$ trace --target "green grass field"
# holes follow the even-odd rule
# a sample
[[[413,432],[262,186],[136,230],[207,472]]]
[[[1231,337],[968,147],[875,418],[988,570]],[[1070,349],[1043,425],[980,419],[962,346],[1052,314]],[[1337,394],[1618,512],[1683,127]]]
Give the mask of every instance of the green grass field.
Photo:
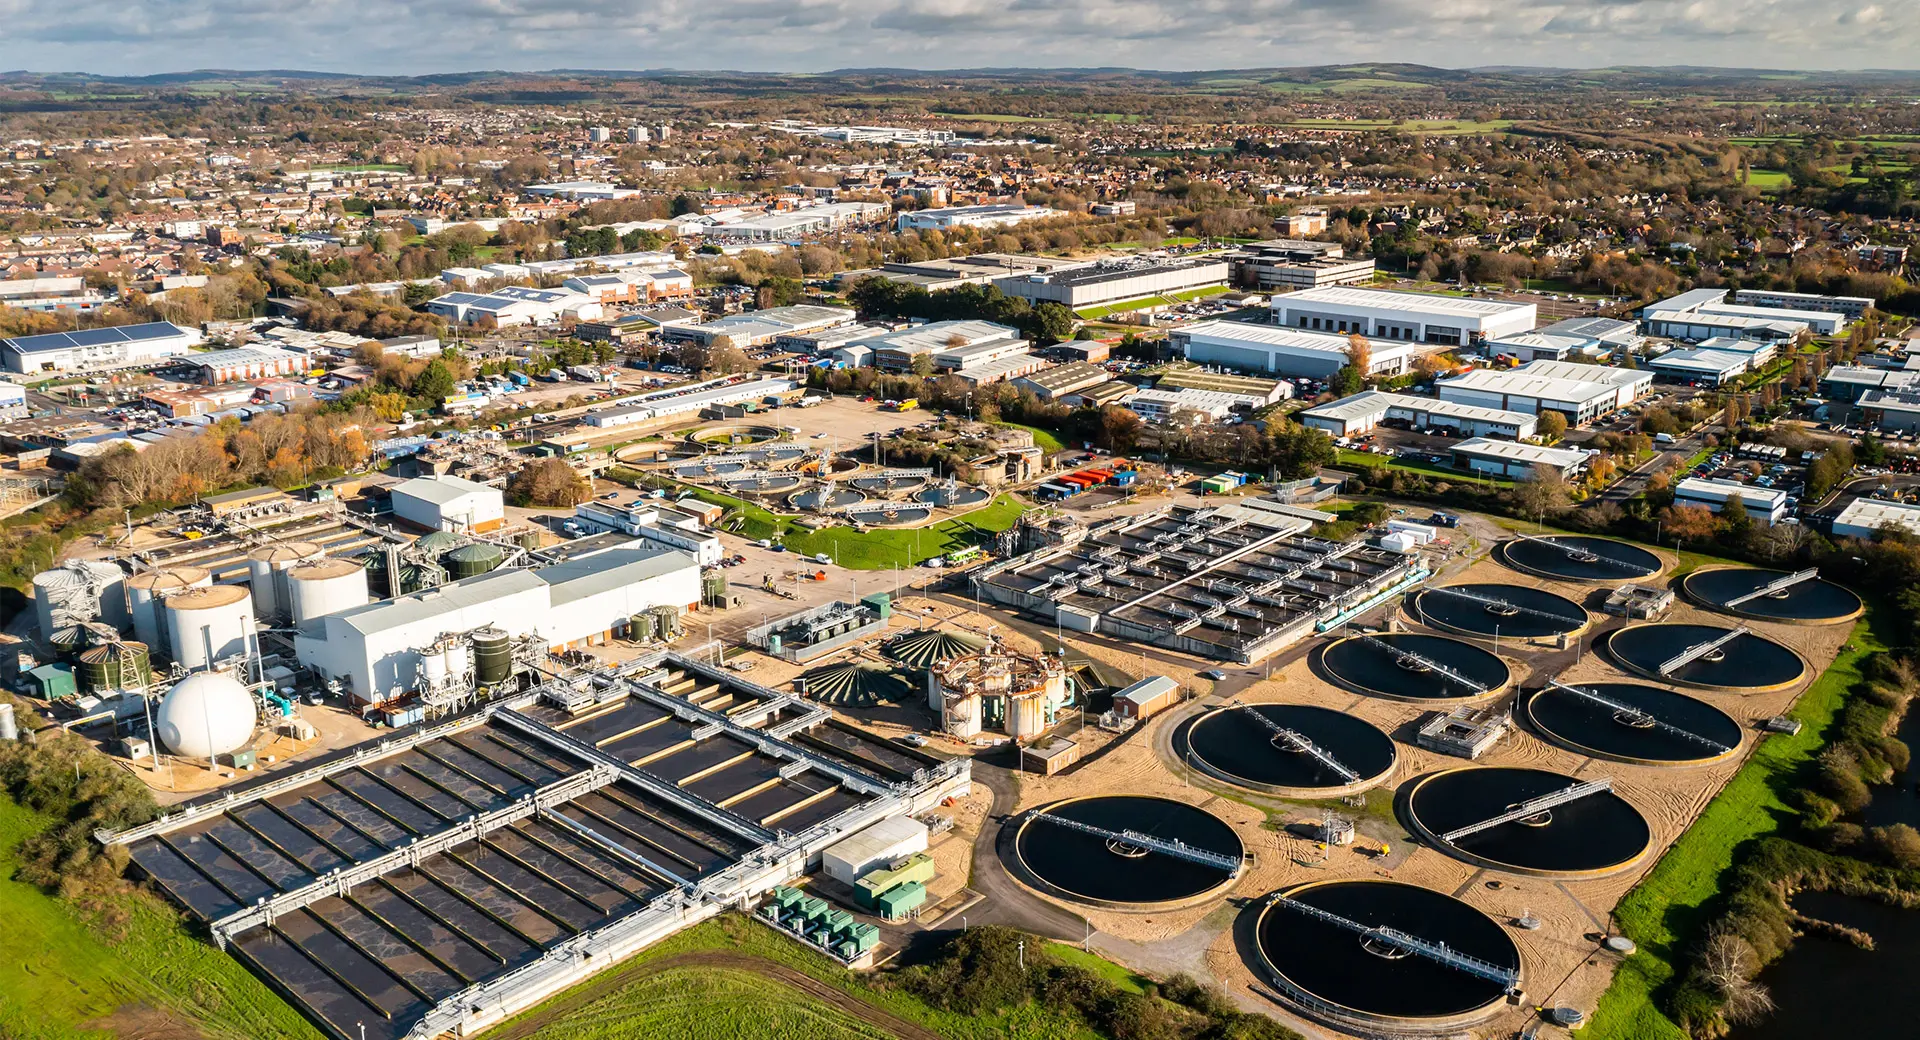
[[[1337,449],[1333,467],[1353,471],[1362,471],[1373,468],[1380,468],[1441,478],[1462,483],[1490,483],[1495,486],[1510,487],[1515,483],[1510,480],[1474,475],[1451,469],[1425,463],[1408,462],[1379,455],[1342,449]]]
[[[968,1016],[933,1008],[905,990],[869,984],[869,977],[846,970],[762,924],[735,914],[701,924],[644,950],[605,976],[609,987],[599,998],[574,1008],[564,995],[499,1027],[505,1035],[573,1040],[615,1040],[692,1037],[802,1037],[820,1040],[885,1036],[846,1012],[833,1009],[780,982],[755,975],[750,983],[725,982],[741,999],[728,999],[728,989],[712,990],[715,999],[708,999],[697,980],[686,979],[673,967],[654,973],[648,965],[673,956],[711,952],[764,960],[801,973],[898,1018],[927,1028],[950,1040],[1097,1040],[1097,1035],[1071,1016],[1029,1003],[1002,1013]],[[800,1003],[817,1024],[794,1029],[769,1029],[761,1025],[782,1012],[764,1003],[784,990],[784,1001]],[[685,1009],[649,1007],[652,1001],[682,1001]],[[674,1024],[681,1021],[700,1032],[680,1032]],[[717,970],[710,965],[692,969],[704,976]],[[667,980],[649,987],[653,979]]]
[[[1768,169],[1753,168],[1748,171],[1746,181],[1748,185],[1764,191],[1776,191],[1791,186],[1791,178],[1785,171]]]
[[[929,115],[963,121],[973,121],[1003,123],[1042,123],[1055,121],[1049,117],[1034,117],[1009,114],[987,114],[934,111]]]
[[[539,1031],[542,1040],[620,1040],[637,1037],[671,1037],[677,1040],[732,1040],[743,1037],[805,1037],[811,1040],[887,1040],[892,1034],[802,993],[780,981],[741,970],[702,966],[671,968],[649,975]]]
[[[838,565],[852,569],[875,570],[915,566],[932,557],[985,542],[990,535],[1012,526],[1026,507],[1016,499],[1003,495],[982,509],[924,528],[912,530],[870,530],[857,533],[845,527],[806,532],[791,528],[782,540],[790,551],[810,555],[827,552]]]
[[[134,892],[118,898],[115,909],[126,916],[114,935],[101,934],[69,904],[14,879],[14,848],[50,821],[0,796],[0,923],[0,967],[7,981],[0,983],[0,1036],[13,1040],[78,1040],[109,1035],[86,1024],[122,1011],[120,1035],[145,1035],[149,1029],[131,1024],[142,1016],[161,1013],[191,1020],[205,1037],[221,1040],[318,1040],[320,1033],[235,961],[182,927],[178,914],[150,893]]]
[[[1126,992],[1145,995],[1147,980],[1120,965],[1068,944],[1055,942],[1046,944],[1045,949],[1047,954],[1063,964],[1088,970],[1100,976]]]
[[[1885,648],[1871,629],[1871,611],[1853,626],[1850,651],[1843,651],[1800,698],[1790,715],[1805,724],[1798,735],[1771,734],[1704,812],[1617,907],[1614,914],[1622,932],[1639,944],[1639,950],[1624,962],[1596,1009],[1594,1021],[1582,1034],[1590,1040],[1687,1040],[1687,1034],[1661,1012],[1654,1000],[1660,988],[1675,976],[1674,960],[1705,924],[1723,879],[1743,844],[1777,831],[1795,812],[1782,797],[1799,770],[1817,754],[1849,688],[1862,680],[1861,667],[1870,654]]]

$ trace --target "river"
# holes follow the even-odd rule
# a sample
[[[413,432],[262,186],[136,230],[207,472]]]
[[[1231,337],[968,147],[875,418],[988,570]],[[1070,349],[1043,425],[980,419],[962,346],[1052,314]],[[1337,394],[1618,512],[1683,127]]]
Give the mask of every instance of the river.
[[[1920,1005],[1912,986],[1914,965],[1920,962],[1920,912],[1898,910],[1872,900],[1822,892],[1808,892],[1794,898],[1794,907],[1807,916],[1857,928],[1872,936],[1877,947],[1869,952],[1837,938],[1806,936],[1798,939],[1790,952],[1759,975],[1779,1007],[1765,1022],[1734,1030],[1726,1040],[1807,1040],[1824,1036],[1895,1037],[1916,1035],[1915,1014]],[[1868,828],[1903,823],[1920,828],[1920,794],[1915,787],[1920,771],[1912,765],[1889,786],[1873,788],[1874,799],[1858,821]],[[1920,705],[1903,719],[1898,735],[1912,748],[1920,749]]]

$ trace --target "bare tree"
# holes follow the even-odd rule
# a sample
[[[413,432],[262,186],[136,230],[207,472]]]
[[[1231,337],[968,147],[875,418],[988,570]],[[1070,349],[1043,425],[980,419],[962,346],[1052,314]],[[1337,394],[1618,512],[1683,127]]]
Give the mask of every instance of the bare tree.
[[[1751,943],[1723,924],[1714,926],[1705,939],[1700,957],[1694,968],[1696,978],[1719,995],[1724,1002],[1724,1015],[1729,1023],[1749,1023],[1763,1018],[1773,1010],[1774,1003],[1767,988],[1753,979],[1760,967],[1759,958]]]

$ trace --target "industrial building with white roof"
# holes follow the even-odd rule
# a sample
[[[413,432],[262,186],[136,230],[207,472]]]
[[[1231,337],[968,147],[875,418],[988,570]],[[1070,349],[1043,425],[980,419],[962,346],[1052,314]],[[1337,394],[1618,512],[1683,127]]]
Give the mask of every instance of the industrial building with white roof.
[[[1386,420],[1406,421],[1417,427],[1448,427],[1470,436],[1516,439],[1534,436],[1537,419],[1531,414],[1382,391],[1365,391],[1339,400],[1298,412],[1294,415],[1303,425],[1324,431],[1336,437],[1351,437],[1368,432]]]
[[[1356,332],[1376,340],[1452,345],[1463,345],[1532,331],[1537,323],[1537,307],[1531,303],[1518,303],[1346,286],[1330,286],[1276,296],[1271,303],[1275,323],[1292,328],[1343,334]]]
[[[166,321],[134,325],[82,330],[0,339],[0,360],[10,372],[32,375],[48,375],[109,370],[156,364],[185,355],[204,338],[198,333]]]
[[[1571,477],[1584,470],[1591,459],[1592,453],[1580,450],[1554,448],[1490,438],[1475,438],[1452,445],[1451,450],[1455,468],[1478,474],[1485,474],[1508,479],[1528,479],[1542,466],[1558,471],[1564,477]]]
[[[1648,334],[1694,342],[1720,336],[1766,341],[1790,339],[1807,332],[1820,335],[1838,335],[1846,327],[1846,316],[1830,311],[1805,311],[1727,303],[1725,289],[1696,289],[1647,305],[1641,314]]]
[[[1851,502],[1833,519],[1832,534],[1836,537],[1872,538],[1883,527],[1891,527],[1920,538],[1920,505],[1860,497]]]
[[[1763,487],[1720,479],[1691,477],[1680,481],[1674,488],[1674,505],[1679,506],[1701,506],[1717,514],[1723,512],[1728,501],[1738,496],[1749,516],[1756,522],[1770,526],[1785,518],[1788,494],[1783,490]]]
[[[1238,370],[1325,380],[1349,363],[1348,335],[1308,331],[1269,324],[1212,320],[1170,330],[1170,344],[1189,360],[1203,364],[1221,365]],[[1414,360],[1432,350],[1413,343],[1373,342],[1368,375],[1392,377],[1409,371]]]
[[[1525,369],[1504,372],[1478,369],[1457,378],[1439,381],[1435,385],[1439,397],[1445,401],[1534,414],[1547,410],[1563,412],[1571,425],[1580,425],[1620,408],[1623,395],[1632,394],[1631,385],[1624,387],[1614,382],[1535,373],[1529,366]],[[1589,368],[1593,366],[1571,366],[1577,368]]]

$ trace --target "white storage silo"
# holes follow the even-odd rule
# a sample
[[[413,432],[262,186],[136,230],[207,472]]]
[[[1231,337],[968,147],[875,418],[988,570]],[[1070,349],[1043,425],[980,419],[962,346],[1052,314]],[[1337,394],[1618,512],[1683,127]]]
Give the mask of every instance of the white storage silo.
[[[69,562],[68,567],[86,576],[96,604],[96,618],[122,632],[128,631],[130,622],[125,587],[126,573],[119,565],[102,561],[78,560]]]
[[[197,567],[183,566],[143,572],[127,579],[126,585],[133,632],[137,640],[156,650],[165,650],[168,646],[165,633],[163,598],[190,588],[205,587],[211,583],[211,575],[207,570]]]
[[[32,580],[38,629],[44,643],[57,651],[76,649],[80,642],[79,622],[94,619],[97,609],[85,575],[62,567],[40,572]]]
[[[323,554],[318,544],[302,541],[290,541],[254,549],[249,555],[248,567],[255,616],[268,619],[281,617],[289,608],[285,572],[299,564],[320,558]]]
[[[449,641],[443,653],[444,662],[447,674],[451,679],[465,681],[471,677],[473,670],[473,655],[471,643],[466,638],[460,637]]]
[[[310,619],[365,605],[370,600],[367,569],[358,562],[342,559],[333,559],[303,563],[284,572],[284,582],[287,593],[287,610],[294,625]]]
[[[447,663],[444,651],[436,648],[430,648],[419,652],[418,681],[422,688],[438,687],[444,685],[448,675]]]
[[[167,597],[164,602],[164,621],[174,662],[191,671],[210,667],[207,648],[210,637],[213,662],[247,652],[253,631],[253,606],[246,589],[236,585],[214,585],[187,590]]]

